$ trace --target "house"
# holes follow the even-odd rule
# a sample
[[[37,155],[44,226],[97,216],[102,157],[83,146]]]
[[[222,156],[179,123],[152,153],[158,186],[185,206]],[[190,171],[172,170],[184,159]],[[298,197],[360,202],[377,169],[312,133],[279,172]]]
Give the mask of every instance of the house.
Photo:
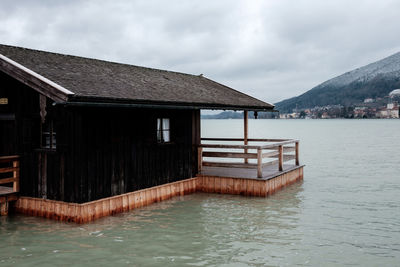
[[[13,174],[19,177],[19,193],[18,208],[25,204],[39,216],[46,216],[50,210],[59,217],[61,213],[55,210],[58,204],[73,203],[77,210],[71,214],[84,213],[84,206],[75,206],[116,196],[125,196],[128,200],[128,193],[182,181],[196,177],[203,165],[199,165],[203,154],[197,152],[201,145],[200,126],[200,109],[223,109],[253,111],[272,111],[273,106],[202,76],[148,68],[4,45],[0,45],[0,155],[4,162],[9,155],[18,155],[19,175]],[[35,203],[42,199],[56,201],[44,213],[35,209]],[[70,214],[64,216],[74,220],[82,220]]]
[[[397,102],[395,102],[389,101],[391,102],[387,104],[386,108],[384,108],[376,115],[381,118],[399,118],[399,107]]]

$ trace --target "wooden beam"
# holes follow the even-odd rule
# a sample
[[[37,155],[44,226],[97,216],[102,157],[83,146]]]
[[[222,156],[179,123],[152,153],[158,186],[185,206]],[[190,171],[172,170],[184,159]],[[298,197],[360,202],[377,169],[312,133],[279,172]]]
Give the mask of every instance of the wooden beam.
[[[243,163],[221,162],[213,162],[203,161],[203,166],[216,167],[236,168],[257,168],[257,164],[249,163]]]
[[[263,153],[262,156],[264,158],[272,158],[277,157],[279,156],[279,152],[275,151],[271,152]]]
[[[278,164],[278,160],[274,160],[272,161],[266,162],[262,164],[263,167],[277,165]]]
[[[244,148],[251,149],[257,149],[261,146],[245,145],[230,145],[212,144],[201,144],[200,147],[207,148],[219,148],[236,149],[246,149]]]
[[[200,173],[202,169],[203,163],[203,149],[202,147],[198,147],[198,173]]]
[[[296,166],[297,166],[301,165],[299,163],[299,142],[296,142],[295,145],[295,162]]]
[[[250,158],[255,159],[257,158],[257,154],[255,153],[247,153],[229,152],[203,152],[203,157],[213,157],[232,158],[243,158],[248,159]]]
[[[252,138],[248,138],[248,142],[277,142],[288,141],[292,141],[289,139],[266,139]],[[244,141],[244,138],[201,138],[201,140],[206,141]]]
[[[244,112],[244,145],[248,145],[248,112],[246,109]],[[244,150],[244,153],[248,153],[248,149],[246,147]],[[248,159],[246,157],[244,160],[244,163],[248,163]]]
[[[283,171],[283,147],[281,144],[279,147],[279,171]]]
[[[257,152],[257,176],[258,178],[262,178],[262,169],[263,171],[262,161],[263,157],[262,156],[262,149],[258,149]]]
[[[16,180],[16,178],[15,177],[12,177],[8,178],[0,179],[0,184],[14,183]]]
[[[13,191],[15,192],[19,192],[19,187],[20,189],[19,182],[20,173],[19,166],[19,160],[14,160],[13,163],[13,167],[17,170],[14,170],[13,175],[13,177],[15,180],[13,184]]]
[[[283,152],[285,153],[292,152],[296,151],[296,148],[294,147],[283,147]]]
[[[0,159],[0,163],[10,162],[15,159],[18,159],[19,157],[18,155],[14,155],[12,156],[1,156]]]
[[[6,168],[0,168],[0,173],[7,173],[16,171],[18,169],[15,167],[8,167]]]

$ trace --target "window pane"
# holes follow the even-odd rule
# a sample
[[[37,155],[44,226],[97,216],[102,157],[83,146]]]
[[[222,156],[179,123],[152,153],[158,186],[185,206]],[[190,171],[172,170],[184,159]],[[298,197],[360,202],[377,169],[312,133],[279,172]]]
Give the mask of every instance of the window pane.
[[[163,120],[162,118],[163,124],[163,130],[169,130],[170,128],[170,123],[169,118],[164,118]]]
[[[52,144],[52,148],[56,148],[56,133],[53,133]]]
[[[162,131],[157,131],[157,142],[162,142]]]
[[[157,131],[160,131],[161,129],[161,120],[159,117],[157,120]]]
[[[167,131],[163,131],[164,142],[170,142],[170,134],[169,130],[165,130]]]
[[[45,138],[44,143],[44,147],[46,148],[50,148],[50,135],[47,133],[46,135],[45,133],[44,140]]]

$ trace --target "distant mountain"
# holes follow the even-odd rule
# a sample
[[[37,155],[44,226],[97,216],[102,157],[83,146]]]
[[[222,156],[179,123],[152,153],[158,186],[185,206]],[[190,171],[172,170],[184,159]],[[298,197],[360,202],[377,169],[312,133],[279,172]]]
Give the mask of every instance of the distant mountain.
[[[242,111],[234,112],[236,111],[223,111],[223,112],[216,114],[204,115],[206,114],[201,115],[201,119],[243,119],[243,115],[244,116]],[[262,119],[267,119],[274,118],[278,115],[277,114],[276,112],[258,112],[257,117],[257,118]],[[254,113],[253,111],[249,111],[248,116],[251,119],[256,117],[254,117]]]
[[[243,112],[225,111],[222,112],[217,114],[203,115],[201,115],[201,118],[204,119],[239,119],[243,118]]]
[[[357,104],[368,98],[374,98],[385,97],[394,89],[400,88],[400,52],[378,61],[345,73],[327,81],[315,87],[303,94],[299,96],[284,100],[275,104],[275,108],[283,113],[292,112],[296,107],[299,109],[311,108],[317,106],[335,105],[340,104],[344,106],[352,106]]]

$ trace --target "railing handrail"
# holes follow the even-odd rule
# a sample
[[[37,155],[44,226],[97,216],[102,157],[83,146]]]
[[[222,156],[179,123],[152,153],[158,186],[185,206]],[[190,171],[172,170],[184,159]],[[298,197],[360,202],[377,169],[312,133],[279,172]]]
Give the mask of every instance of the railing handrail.
[[[283,172],[283,163],[294,159],[296,166],[299,166],[299,140],[295,139],[257,139],[254,138],[246,140],[252,142],[267,142],[271,144],[257,145],[251,145],[245,144],[241,145],[229,144],[198,144],[198,167],[200,172],[202,167],[203,166],[228,167],[257,168],[257,176],[262,179],[262,171],[264,166],[278,164],[278,170]],[[213,162],[203,161],[203,157],[220,158],[244,158],[244,163],[232,162],[231,163],[225,162]],[[201,138],[201,140],[206,141],[245,141],[241,138]],[[203,148],[226,149],[243,149],[243,152],[227,152],[207,151],[203,151]],[[263,158],[276,158],[278,159],[268,162],[263,162]],[[256,159],[257,164],[252,163],[248,163],[248,159]],[[257,150],[257,153],[249,153],[248,149]],[[277,150],[277,152],[263,152],[263,150]],[[295,154],[285,154],[285,152],[295,152]],[[286,146],[284,145],[295,144],[295,146]]]
[[[248,138],[247,141],[250,142],[276,142],[292,140],[293,139],[268,139],[252,138]],[[201,138],[201,140],[208,141],[244,141],[244,138]]]
[[[10,156],[0,156],[0,163],[9,162],[15,160],[15,159],[19,159],[21,157],[18,155],[12,155]]]
[[[299,142],[299,140],[293,139],[248,139],[248,141],[261,142],[274,142],[273,144],[259,145],[245,145],[223,144],[199,144],[198,147],[209,148],[215,148],[236,149],[274,149],[279,147],[280,146],[293,143]],[[209,141],[243,141],[243,139],[229,138],[203,138],[200,140]],[[278,141],[271,141],[273,140],[280,140]],[[272,140],[270,141],[265,141],[266,140]]]
[[[19,192],[19,176],[20,172],[19,163],[19,158],[21,158],[17,155],[14,155],[10,156],[1,156],[0,159],[0,163],[12,163],[12,166],[0,167],[0,173],[12,173],[12,177],[0,178],[0,184],[4,184],[13,183],[13,192]]]

